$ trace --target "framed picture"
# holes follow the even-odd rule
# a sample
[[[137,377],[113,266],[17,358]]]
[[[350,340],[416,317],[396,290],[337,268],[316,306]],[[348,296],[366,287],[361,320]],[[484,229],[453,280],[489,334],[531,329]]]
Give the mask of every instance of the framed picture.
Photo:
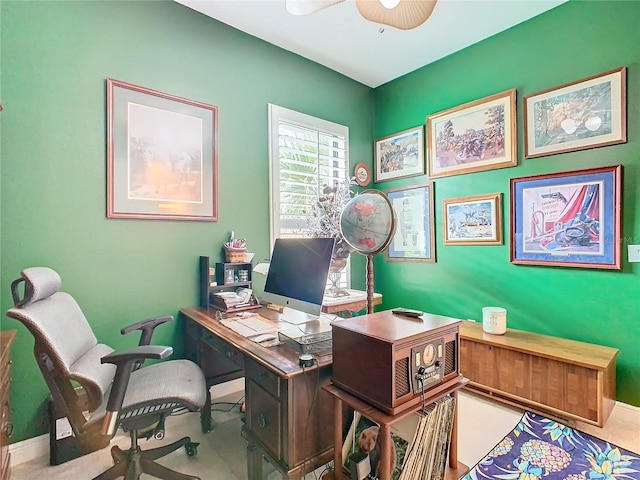
[[[375,181],[379,182],[404,177],[419,175],[425,173],[424,160],[424,150],[423,125],[410,129],[385,137],[375,140],[374,144],[375,158]]]
[[[217,107],[193,101],[107,78],[107,115],[108,135],[107,158],[107,218],[159,219],[217,221]]]
[[[351,472],[351,479],[358,478],[356,468],[351,465],[350,458],[353,457],[354,461],[366,462],[366,466],[361,464],[358,470],[369,470],[370,474],[363,478],[372,478],[378,470],[380,442],[379,425],[355,410],[350,426],[343,438],[342,455],[344,472]],[[391,431],[391,439],[394,450],[392,464],[391,479],[395,480],[399,478],[402,471],[405,456],[409,446],[409,442],[414,436],[420,420],[419,414],[414,414],[411,418],[404,422],[402,430]],[[368,455],[364,456],[365,451]]]
[[[511,179],[511,263],[524,264],[605,269],[620,269],[621,201],[621,165],[570,172],[549,174]]]
[[[530,158],[585,149],[626,142],[626,66],[578,81],[549,89],[524,97],[525,157]]]
[[[368,185],[371,181],[371,171],[368,165],[362,162],[355,164],[354,171],[354,177],[355,181],[359,186],[364,187]]]
[[[434,219],[434,193],[433,182],[428,182],[414,186],[390,189],[385,192],[394,209],[397,219],[397,227],[394,235],[387,249],[387,260],[392,261],[410,261],[435,262]]]
[[[443,221],[444,245],[503,245],[502,224],[502,205],[500,193],[489,194],[447,199],[443,200]]]
[[[436,178],[515,166],[517,165],[516,112],[516,89],[511,89],[434,114],[427,117],[428,147],[428,174],[430,178]]]

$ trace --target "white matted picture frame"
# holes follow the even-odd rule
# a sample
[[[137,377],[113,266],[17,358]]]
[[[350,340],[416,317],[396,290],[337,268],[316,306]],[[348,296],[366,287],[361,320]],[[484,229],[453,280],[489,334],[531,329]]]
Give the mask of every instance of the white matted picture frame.
[[[216,106],[194,101],[112,79],[107,80],[107,218],[217,221],[217,132],[218,122]]]
[[[424,125],[419,126],[378,139],[374,141],[375,165],[375,182],[380,182],[405,177],[420,175],[425,173],[424,153]]]
[[[517,162],[516,107],[516,89],[511,89],[427,116],[427,136],[428,152],[427,165],[429,178],[436,178],[516,166]]]
[[[626,121],[626,66],[609,71],[523,97],[525,136],[525,158],[532,158],[622,143],[627,142]]]
[[[501,193],[487,194],[472,196],[447,199],[443,200],[443,228],[445,245],[503,245],[502,198]]]
[[[418,185],[390,189],[385,191],[396,215],[397,220],[395,233],[386,251],[386,256],[388,261],[436,262],[435,247],[434,192],[434,182],[425,182]]]

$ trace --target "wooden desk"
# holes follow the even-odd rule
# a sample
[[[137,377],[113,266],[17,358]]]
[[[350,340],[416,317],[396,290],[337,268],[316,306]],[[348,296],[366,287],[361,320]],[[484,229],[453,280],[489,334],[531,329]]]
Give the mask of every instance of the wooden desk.
[[[342,452],[343,404],[347,405],[380,425],[380,480],[390,480],[392,473],[389,468],[390,464],[391,449],[393,445],[391,437],[391,425],[396,422],[414,413],[421,408],[422,404],[414,406],[394,415],[387,414],[332,384],[328,384],[322,388],[334,397],[334,480],[342,480],[342,467],[343,463]],[[425,404],[429,404],[450,393],[455,399],[455,410],[453,422],[449,455],[449,466],[445,478],[457,479],[466,473],[469,467],[457,461],[457,414],[458,390],[467,383],[467,379],[461,377],[459,382],[445,392],[441,392],[436,395],[425,397]]]
[[[201,366],[207,380],[207,387],[235,378],[245,376],[246,414],[243,434],[247,440],[247,470],[249,480],[261,480],[263,455],[282,473],[285,479],[300,479],[304,474],[329,462],[332,458],[333,435],[331,422],[326,421],[332,414],[332,397],[320,387],[330,382],[332,354],[317,357],[319,365],[302,370],[298,363],[299,353],[284,345],[266,348],[245,338],[224,326],[215,317],[215,310],[194,307],[183,309],[181,315],[185,330],[185,356]],[[315,333],[329,328],[328,320],[315,321],[298,326],[306,333]],[[211,400],[208,395],[207,402],[202,411],[201,421],[203,432],[211,430]],[[263,308],[259,313],[268,318],[276,318],[277,313]]]
[[[329,314],[340,314],[346,317],[352,316],[351,314],[362,310],[367,307],[367,293],[363,291],[352,290],[348,289],[350,296],[332,297],[324,297],[322,308],[322,312]],[[382,295],[378,293],[373,293],[373,305],[379,305],[382,303]]]

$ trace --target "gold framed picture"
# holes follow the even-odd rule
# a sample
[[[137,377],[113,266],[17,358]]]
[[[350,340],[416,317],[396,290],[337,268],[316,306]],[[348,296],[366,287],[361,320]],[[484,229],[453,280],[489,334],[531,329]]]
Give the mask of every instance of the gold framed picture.
[[[428,177],[436,178],[515,166],[517,165],[516,106],[516,89],[511,89],[434,114],[427,116],[428,148]]]

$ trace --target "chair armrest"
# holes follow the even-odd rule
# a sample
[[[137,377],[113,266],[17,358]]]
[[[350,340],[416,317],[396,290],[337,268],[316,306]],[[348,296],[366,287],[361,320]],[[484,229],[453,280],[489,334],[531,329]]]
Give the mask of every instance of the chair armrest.
[[[168,346],[144,345],[146,346],[140,346],[130,349],[119,351],[115,351],[101,358],[101,363],[112,363],[119,367],[123,364],[143,359],[154,359],[159,360],[169,357],[173,352],[173,348]]]
[[[103,426],[103,433],[111,435],[115,430],[117,417],[122,405],[132,371],[132,365],[145,359],[153,359],[160,360],[169,357],[173,352],[172,347],[164,346],[155,346],[147,345],[121,351],[115,351],[101,358],[101,364],[111,363],[116,365],[116,371],[107,404],[107,412]]]
[[[124,335],[136,330],[141,330],[141,335],[138,346],[150,345],[151,338],[156,327],[162,324],[173,320],[173,316],[162,316],[144,320],[128,326],[121,329],[121,334]]]

